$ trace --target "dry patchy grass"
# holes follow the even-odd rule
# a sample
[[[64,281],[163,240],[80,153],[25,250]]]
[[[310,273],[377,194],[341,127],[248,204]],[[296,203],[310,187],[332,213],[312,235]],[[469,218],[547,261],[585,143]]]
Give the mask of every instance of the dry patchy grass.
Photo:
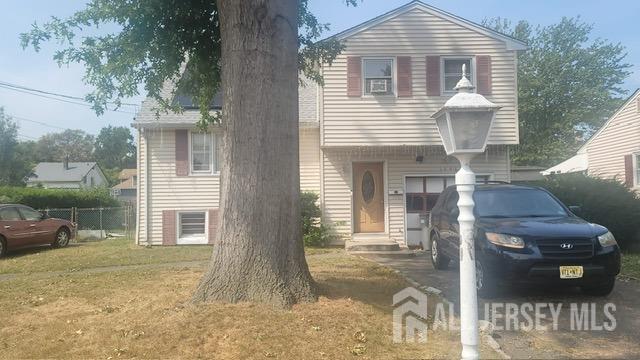
[[[136,265],[159,264],[173,262],[204,261],[210,258],[212,250],[211,245],[165,246],[159,246],[148,248],[137,245],[131,239],[123,238],[114,238],[100,241],[73,243],[67,248],[55,249],[48,247],[41,247],[21,250],[8,254],[6,258],[0,260],[0,274],[27,273],[54,271],[75,271],[92,268],[128,265]],[[329,253],[336,249],[321,249],[309,248],[304,250],[309,254]]]
[[[392,344],[391,300],[394,293],[407,285],[400,277],[388,269],[337,251],[308,257],[312,273],[318,284],[321,295],[318,302],[297,305],[287,311],[256,304],[190,304],[189,300],[203,269],[184,268],[180,269],[127,270],[101,273],[74,273],[48,278],[24,277],[0,282],[0,358],[191,358],[242,359],[247,358],[320,359],[454,358],[459,356],[458,334],[445,332],[429,333],[428,344]],[[496,355],[483,348],[483,356],[492,357]]]

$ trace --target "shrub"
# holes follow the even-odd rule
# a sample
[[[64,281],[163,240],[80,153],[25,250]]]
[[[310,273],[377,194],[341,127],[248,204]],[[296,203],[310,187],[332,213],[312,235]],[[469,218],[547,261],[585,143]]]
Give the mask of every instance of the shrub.
[[[301,209],[302,217],[303,237],[304,245],[311,247],[327,247],[335,237],[330,226],[320,223],[321,210],[317,204],[318,196],[315,192],[301,192]]]
[[[76,207],[80,208],[103,207],[112,207],[119,206],[118,201],[110,196],[108,188],[98,188],[77,190],[33,188],[19,187],[0,187],[0,198],[2,203],[16,203],[30,206],[36,209],[57,208],[67,208]]]
[[[622,250],[640,250],[640,199],[637,194],[614,179],[602,179],[579,174],[565,174],[547,178],[542,181],[530,182],[529,184],[543,187],[547,189],[567,205],[577,205],[582,207],[579,216],[590,222],[605,226],[613,233]]]

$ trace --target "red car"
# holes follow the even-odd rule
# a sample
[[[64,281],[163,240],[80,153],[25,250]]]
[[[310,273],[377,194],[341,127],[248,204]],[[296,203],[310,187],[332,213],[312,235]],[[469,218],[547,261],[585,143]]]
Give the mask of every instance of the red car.
[[[54,247],[64,247],[68,245],[74,234],[75,226],[71,221],[61,219],[51,218],[27,206],[22,205],[4,204],[0,204],[0,258],[9,251],[21,248],[44,245],[51,245]]]

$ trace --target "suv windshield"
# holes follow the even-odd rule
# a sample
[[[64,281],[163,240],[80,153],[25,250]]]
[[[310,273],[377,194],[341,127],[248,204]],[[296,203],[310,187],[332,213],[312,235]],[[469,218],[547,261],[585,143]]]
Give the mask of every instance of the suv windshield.
[[[561,204],[546,192],[535,189],[517,189],[501,190],[490,190],[476,191],[474,194],[475,207],[477,215],[481,217],[506,217],[510,218],[523,217],[544,217],[567,216],[567,213]]]

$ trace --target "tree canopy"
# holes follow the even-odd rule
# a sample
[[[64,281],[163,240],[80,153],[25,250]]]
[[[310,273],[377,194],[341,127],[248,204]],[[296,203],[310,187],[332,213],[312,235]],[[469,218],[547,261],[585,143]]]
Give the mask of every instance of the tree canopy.
[[[161,97],[161,90],[165,81],[179,79],[178,86],[175,90],[194,95],[195,103],[199,105],[203,123],[217,121],[209,111],[209,104],[219,89],[221,77],[221,42],[219,12],[215,0],[140,0],[132,1],[110,0],[91,0],[84,9],[65,19],[52,17],[50,22],[40,25],[34,23],[30,31],[20,34],[23,48],[32,46],[37,52],[43,42],[56,40],[62,48],[55,52],[54,59],[61,65],[72,63],[82,63],[86,68],[85,81],[94,87],[94,91],[86,96],[86,100],[91,102],[95,111],[100,115],[112,101],[118,106],[123,98],[138,95],[138,86],[143,83],[147,95],[158,101],[163,110],[181,111],[171,101],[172,95],[169,99]],[[316,41],[329,28],[328,24],[322,23],[309,11],[308,0],[298,0],[298,68],[310,78],[318,82],[322,81],[317,65],[322,62],[331,62],[342,49],[342,44],[335,40]],[[118,30],[106,35],[86,34],[87,29],[116,24]],[[343,0],[348,5],[355,5],[359,0]],[[184,71],[192,76],[179,78]]]
[[[4,108],[0,107],[0,185],[22,185],[24,179],[31,171],[31,163],[25,158],[23,149],[18,141],[18,125],[4,112]]]
[[[529,49],[518,54],[518,91],[520,134],[520,145],[512,150],[512,159],[515,164],[550,166],[571,156],[584,142],[622,102],[622,98],[626,92],[621,86],[628,74],[630,65],[624,62],[626,54],[624,45],[601,39],[593,39],[591,34],[593,26],[584,22],[579,18],[563,18],[559,23],[547,26],[533,26],[525,20],[513,25],[510,21],[499,18],[484,21],[485,25],[526,42]]]
[[[70,161],[83,162],[94,161],[94,137],[81,130],[74,130],[68,129],[61,132],[45,134],[36,142],[36,158],[41,162],[59,162],[64,160],[67,156]]]
[[[102,128],[95,139],[94,156],[102,168],[110,169],[115,168],[121,169],[129,167],[135,167],[135,161],[136,147],[134,143],[134,139],[129,128],[123,126],[119,127],[109,126]]]

